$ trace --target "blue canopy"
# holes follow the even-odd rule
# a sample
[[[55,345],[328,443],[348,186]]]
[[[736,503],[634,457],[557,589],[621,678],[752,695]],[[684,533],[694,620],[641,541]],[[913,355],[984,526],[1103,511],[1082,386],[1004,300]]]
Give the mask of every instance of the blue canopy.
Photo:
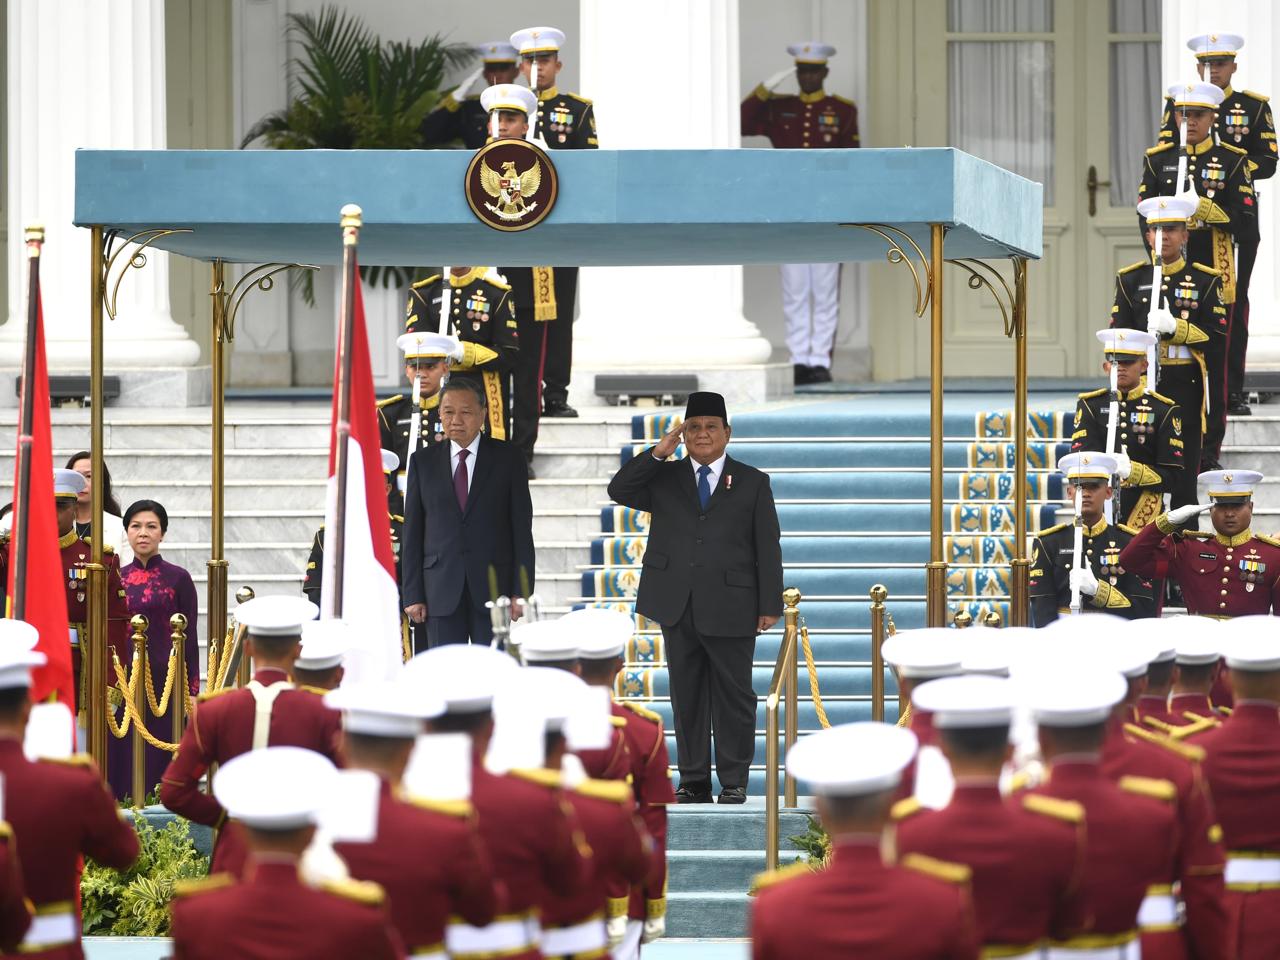
[[[163,151],[81,150],[76,154],[76,224],[130,232],[178,226],[194,232],[163,237],[153,246],[199,260],[335,264],[341,257],[337,216],[342,205],[357,202],[365,211],[359,258],[365,264],[489,263],[506,266],[722,264],[884,260],[884,240],[848,224],[888,224],[908,232],[928,252],[929,223],[945,223],[947,258],[1040,257],[1042,248],[1042,186],[980,159],[951,148],[833,150],[700,150],[552,151],[561,186],[556,207],[542,224],[522,233],[502,233],[479,222],[469,210],[462,186],[470,152],[455,150],[407,151]]]

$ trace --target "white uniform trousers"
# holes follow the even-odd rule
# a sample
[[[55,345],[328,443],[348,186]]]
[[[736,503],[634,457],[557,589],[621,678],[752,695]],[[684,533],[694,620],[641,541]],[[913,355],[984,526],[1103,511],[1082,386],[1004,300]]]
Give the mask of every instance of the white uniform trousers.
[[[785,264],[781,265],[782,293],[786,339],[792,363],[829,368],[839,319],[840,263],[818,263],[814,264]]]
[[[636,919],[628,919],[626,933],[622,940],[611,952],[612,960],[640,960],[641,940],[643,932],[644,921]]]

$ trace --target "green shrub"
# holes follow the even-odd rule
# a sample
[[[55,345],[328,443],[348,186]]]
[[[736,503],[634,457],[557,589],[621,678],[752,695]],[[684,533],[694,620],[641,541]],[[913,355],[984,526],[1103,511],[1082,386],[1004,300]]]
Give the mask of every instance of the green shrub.
[[[831,846],[829,836],[815,816],[807,814],[808,826],[804,834],[788,837],[789,842],[805,856],[806,861],[812,869],[816,870],[824,868],[831,853]]]
[[[176,819],[159,831],[139,816],[135,821],[140,844],[140,854],[135,864],[123,872],[104,867],[87,858],[81,882],[83,929],[85,935],[100,935],[154,937],[167,935],[170,927],[169,905],[176,880],[204,877],[208,872],[209,860],[197,853],[186,820]]]

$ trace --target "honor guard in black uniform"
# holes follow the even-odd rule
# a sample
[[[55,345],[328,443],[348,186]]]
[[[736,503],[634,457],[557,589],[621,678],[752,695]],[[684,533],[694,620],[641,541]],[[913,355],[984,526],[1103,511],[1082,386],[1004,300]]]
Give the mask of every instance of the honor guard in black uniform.
[[[1142,261],[1119,270],[1111,320],[1111,327],[1144,330],[1160,338],[1157,389],[1177,405],[1183,417],[1181,436],[1183,443],[1182,462],[1190,466],[1175,473],[1170,491],[1173,508],[1198,501],[1195,480],[1200,459],[1201,444],[1208,422],[1225,420],[1225,410],[1220,402],[1207,403],[1205,380],[1209,365],[1205,358],[1223,355],[1229,322],[1227,307],[1220,301],[1220,273],[1212,267],[1186,261],[1183,250],[1187,238],[1186,217],[1193,213],[1190,202],[1177,197],[1158,197],[1141,201],[1138,212],[1147,222],[1147,240],[1154,246],[1158,229],[1161,235],[1161,293],[1157,310],[1151,310],[1152,264]]]
[[[1195,55],[1200,77],[1223,90],[1224,98],[1218,110],[1217,131],[1219,142],[1240,148],[1248,154],[1250,173],[1256,191],[1257,181],[1272,178],[1277,167],[1277,142],[1275,125],[1268,98],[1262,94],[1233,88],[1232,81],[1237,68],[1236,53],[1245,44],[1242,36],[1226,34],[1206,34],[1191,38],[1186,45]],[[1244,416],[1250,413],[1243,385],[1248,337],[1249,300],[1248,291],[1258,245],[1257,238],[1237,237],[1237,263],[1235,309],[1227,365],[1228,412]],[[1161,138],[1177,144],[1178,134],[1171,100],[1167,100],[1162,123]]]
[[[462,359],[450,364],[449,377],[473,380],[484,393],[488,418],[488,435],[499,440],[508,440],[511,427],[510,380],[519,355],[519,340],[515,311],[510,289],[487,266],[451,267],[447,282],[450,294],[449,333],[462,343]],[[438,274],[413,285],[409,298],[406,328],[407,333],[438,330],[445,286]]]
[[[1115,364],[1117,392],[1117,424],[1114,455],[1121,484],[1118,519],[1135,530],[1152,521],[1163,511],[1164,493],[1172,492],[1181,473],[1184,459],[1181,416],[1178,405],[1168,398],[1148,390],[1144,378],[1147,367],[1146,353],[1155,344],[1155,337],[1145,331],[1117,328],[1097,332],[1104,349],[1104,370],[1109,374]],[[1107,432],[1111,397],[1109,387],[1080,394],[1074,418],[1072,452],[1091,451],[1107,454]]]
[[[420,333],[416,331],[398,337],[397,345],[405,355],[405,374],[411,386],[408,394],[398,394],[377,403],[378,408],[381,448],[394,451],[398,458],[397,479],[394,487],[397,495],[402,497],[415,416],[419,418],[417,450],[444,441],[444,436],[438,413],[439,394],[449,370],[449,360],[463,357],[465,352],[456,339],[432,333]],[[412,387],[416,379],[420,380],[418,409],[415,414]],[[409,324],[421,315],[413,312],[414,298],[410,296]],[[389,502],[394,507],[400,500],[394,498]],[[395,508],[391,512],[403,512]]]
[[[517,405],[538,404],[539,415],[551,417],[577,417],[577,412],[567,403],[572,360],[572,337],[578,273],[577,266],[509,267],[500,270],[512,287],[523,346],[521,368],[516,377]],[[536,108],[530,113],[532,137],[551,150],[598,148],[595,118],[591,100],[560,90],[555,83],[562,65],[558,55],[566,34],[552,27],[534,27],[512,33],[511,42],[520,53],[520,70],[536,93]],[[520,427],[518,409],[515,439],[531,459],[536,435],[536,421],[530,424],[533,433],[525,434]]]
[[[1186,124],[1187,146],[1184,158],[1176,143],[1166,142],[1147,150],[1139,193],[1141,199],[1164,195],[1179,195],[1196,204],[1190,225],[1186,259],[1221,271],[1220,296],[1230,311],[1236,297],[1235,243],[1258,241],[1256,204],[1246,151],[1229,144],[1217,142],[1213,135],[1214,120],[1223,92],[1211,83],[1196,82],[1171,86],[1176,119]],[[1205,352],[1211,408],[1219,402],[1224,410],[1227,402],[1226,355],[1210,346]],[[1223,434],[1212,421],[1207,424],[1201,454],[1201,464],[1210,467],[1217,465]],[[1188,183],[1176,183],[1180,159],[1185,159]],[[1145,231],[1145,224],[1140,216],[1140,227]]]
[[[1030,594],[1033,624],[1037,629],[1069,613],[1074,588],[1079,588],[1082,612],[1104,612],[1130,619],[1153,617],[1156,611],[1152,582],[1125,571],[1119,563],[1119,554],[1135,535],[1134,529],[1106,522],[1103,505],[1112,497],[1111,478],[1119,468],[1115,458],[1104,453],[1084,452],[1065,454],[1057,465],[1069,480],[1068,493],[1073,499],[1078,486],[1080,493],[1080,513],[1075,522],[1062,524],[1040,531],[1034,539],[1030,573]],[[1081,568],[1073,569],[1075,523],[1082,525]]]
[[[476,46],[476,51],[482,58],[482,67],[469,76],[456,88],[442,99],[437,106],[423,121],[422,136],[428,145],[435,146],[461,140],[465,149],[476,150],[485,144],[489,136],[489,114],[481,104],[479,95],[467,95],[482,75],[486,86],[513,83],[518,73],[516,49],[507,41],[492,41]]]

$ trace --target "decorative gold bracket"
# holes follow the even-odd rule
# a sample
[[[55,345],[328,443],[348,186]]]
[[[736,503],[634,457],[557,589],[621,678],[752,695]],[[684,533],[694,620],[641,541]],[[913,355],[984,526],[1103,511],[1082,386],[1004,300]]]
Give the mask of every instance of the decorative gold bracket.
[[[934,266],[919,244],[904,230],[898,227],[884,224],[845,223],[840,226],[850,226],[869,231],[881,237],[888,245],[886,256],[887,261],[892,264],[903,263],[910,270],[916,293],[915,315],[922,318],[931,301],[933,273]],[[919,269],[912,261],[904,245],[912,250],[920,263]]]
[[[296,263],[268,263],[250,267],[228,291],[226,286],[224,261],[214,260],[216,280],[211,295],[215,301],[214,308],[218,321],[218,333],[221,343],[233,343],[236,317],[243,301],[250,291],[256,289],[266,292],[274,288],[274,277],[287,270],[294,269],[318,271],[319,266]]]
[[[1020,285],[1024,285],[1027,266],[1026,257],[1010,257],[1013,267],[1012,285],[994,264],[987,261],[969,258],[950,259],[945,262],[959,267],[969,274],[967,284],[971,290],[987,289],[1001,312],[1005,336],[1014,338],[1021,323],[1021,331],[1025,336],[1025,314],[1017,310],[1017,291]]]
[[[117,315],[118,291],[129,268],[142,269],[147,263],[146,249],[156,241],[166,236],[194,232],[188,228],[153,228],[136,233],[121,241],[119,247],[113,251],[113,247],[123,231],[111,230],[105,234],[101,266],[103,304],[107,315],[113,322]],[[122,261],[120,257],[132,248],[132,252]]]

